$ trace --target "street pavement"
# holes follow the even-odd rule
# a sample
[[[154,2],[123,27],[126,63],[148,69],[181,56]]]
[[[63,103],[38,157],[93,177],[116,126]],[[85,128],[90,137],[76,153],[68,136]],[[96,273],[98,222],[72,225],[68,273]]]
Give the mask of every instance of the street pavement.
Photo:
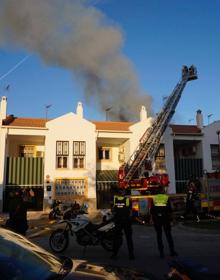
[[[69,247],[61,254],[74,258],[87,260],[92,263],[116,265],[122,267],[127,267],[131,269],[135,269],[146,272],[151,273],[160,279],[164,279],[164,276],[169,270],[168,262],[172,259],[169,255],[169,251],[164,237],[165,253],[165,259],[160,259],[157,249],[155,232],[153,226],[147,225],[133,225],[133,235],[135,251],[135,260],[129,260],[127,248],[125,239],[119,252],[117,260],[110,260],[110,253],[106,251],[100,246],[88,246],[84,255],[83,247],[76,244],[74,236],[71,240]],[[184,226],[180,223],[176,223],[173,227],[172,231],[176,249],[180,258],[190,259],[199,263],[207,266],[212,269],[217,270],[219,269],[220,257],[220,231],[192,229]],[[49,224],[48,221],[41,218],[37,226],[31,228],[28,234],[28,238],[35,243],[50,251],[49,244],[49,236],[51,231],[56,228],[55,224]]]

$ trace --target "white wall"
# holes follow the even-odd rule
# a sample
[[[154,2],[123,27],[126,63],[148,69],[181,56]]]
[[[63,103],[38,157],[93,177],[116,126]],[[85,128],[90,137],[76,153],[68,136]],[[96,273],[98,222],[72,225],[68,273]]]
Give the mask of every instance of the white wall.
[[[113,146],[111,146],[107,144],[106,145],[102,145],[102,147],[111,149],[110,150],[110,160],[99,160],[97,154],[97,169],[100,170],[118,170],[120,165],[119,162],[118,157],[119,151],[119,147]]]
[[[211,144],[218,145],[218,137],[216,133],[217,130],[220,130],[220,121],[217,121],[203,128],[204,135],[203,144],[203,157],[204,169],[205,169],[209,172],[215,171],[212,169],[211,150],[210,147]]]
[[[5,173],[5,161],[6,147],[7,129],[3,129],[0,125],[0,211],[2,210],[3,202],[3,193],[4,183]]]
[[[140,140],[144,133],[147,129],[147,128],[151,126],[153,120],[152,118],[148,118],[140,122],[133,124],[135,125],[130,126],[130,130],[132,133],[130,140],[130,155],[135,151],[138,145]]]
[[[69,113],[51,121],[47,122],[46,127],[49,129],[46,135],[45,146],[45,176],[49,175],[52,182],[57,178],[85,178],[88,182],[88,198],[95,198],[96,196],[95,182],[96,178],[96,138],[95,125],[88,121],[73,113]],[[86,141],[86,169],[73,169],[72,166],[73,145],[73,141]],[[69,168],[65,169],[56,169],[56,141],[69,141]],[[46,196],[47,199],[47,193]]]

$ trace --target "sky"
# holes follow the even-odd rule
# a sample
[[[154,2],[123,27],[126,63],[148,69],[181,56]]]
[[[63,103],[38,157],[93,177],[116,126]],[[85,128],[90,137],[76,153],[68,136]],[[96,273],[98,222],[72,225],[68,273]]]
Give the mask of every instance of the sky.
[[[52,20],[44,21],[37,16],[27,4],[33,2],[26,0],[19,1],[11,0],[0,0],[0,12],[4,13],[5,19],[0,21],[0,96],[6,95],[8,99],[8,113],[20,117],[44,118],[46,114],[46,106],[51,105],[47,112],[49,118],[54,118],[69,112],[75,112],[77,103],[82,101],[84,109],[84,117],[89,120],[105,121],[107,116],[105,110],[111,107],[109,113],[115,110],[117,114],[111,117],[115,120],[120,115],[119,111],[128,109],[130,119],[136,118],[138,114],[133,108],[141,102],[146,106],[149,114],[154,114],[160,111],[163,105],[163,97],[170,95],[181,76],[182,65],[196,65],[198,73],[198,80],[188,82],[176,109],[172,123],[183,124],[195,124],[195,116],[198,109],[202,110],[205,125],[220,119],[220,112],[219,108],[220,100],[220,19],[219,15],[220,1],[214,0],[93,0],[84,1],[76,0],[63,0],[62,3],[67,5],[68,9],[54,7],[58,0],[40,0],[34,3],[40,6],[42,2],[47,3],[47,7],[44,11],[49,13]],[[99,19],[97,32],[93,30],[90,24],[81,31],[82,22],[78,23],[85,14]],[[76,2],[84,8],[81,17],[75,9]],[[19,12],[20,7],[25,17],[19,16],[17,21],[15,10]],[[31,25],[28,21],[28,28],[23,21],[28,16],[32,18]],[[84,52],[85,56],[80,53],[74,51],[77,47]],[[6,6],[10,1],[13,12]],[[117,77],[117,86],[111,81]],[[69,53],[76,59],[73,64]],[[70,52],[66,45],[74,46]],[[72,18],[66,23],[62,18]],[[41,11],[35,6],[33,11]],[[122,84],[122,90],[118,88],[118,84]],[[118,103],[123,103],[124,107],[119,107]],[[71,15],[65,14],[67,9]],[[100,30],[102,23],[105,28]],[[66,52],[67,58],[62,59]],[[57,24],[53,19],[59,19]],[[58,26],[53,30],[53,24]],[[98,84],[93,84],[98,79]],[[128,88],[128,93],[123,89]],[[78,42],[82,43],[79,47]],[[59,28],[59,34],[56,33]]]

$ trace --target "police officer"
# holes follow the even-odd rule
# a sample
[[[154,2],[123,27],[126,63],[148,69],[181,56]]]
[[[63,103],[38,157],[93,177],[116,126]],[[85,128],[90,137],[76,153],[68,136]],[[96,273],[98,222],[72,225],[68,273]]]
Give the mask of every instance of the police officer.
[[[118,195],[114,195],[114,202],[113,209],[115,224],[115,232],[113,244],[113,254],[111,258],[116,260],[119,249],[120,246],[118,242],[119,238],[122,233],[122,229],[124,232],[126,237],[128,250],[129,254],[129,259],[134,259],[134,252],[133,245],[132,232],[131,203],[129,197],[126,197],[126,192],[121,190],[118,190]]]
[[[161,258],[164,258],[164,249],[162,237],[162,231],[164,230],[169,247],[171,256],[177,256],[177,253],[175,252],[173,239],[171,233],[171,215],[172,211],[168,195],[165,194],[164,191],[163,187],[160,187],[157,194],[153,196],[151,210],[152,219],[153,221],[157,236],[157,242],[160,255]]]

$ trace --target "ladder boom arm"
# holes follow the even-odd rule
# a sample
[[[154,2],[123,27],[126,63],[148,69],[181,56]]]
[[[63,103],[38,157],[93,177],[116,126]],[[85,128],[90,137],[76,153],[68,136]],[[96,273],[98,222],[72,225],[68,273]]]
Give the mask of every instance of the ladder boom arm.
[[[173,116],[175,112],[176,107],[181,97],[181,95],[188,81],[192,80],[197,79],[197,72],[195,66],[192,65],[190,68],[183,66],[182,73],[182,78],[180,82],[179,81],[171,94],[166,101],[161,111],[153,122],[152,126],[147,129],[142,137],[138,146],[134,152],[129,159],[125,166],[125,175],[124,180],[129,182],[140,167],[142,166],[146,159],[152,161],[154,158],[158,150],[162,136]]]

